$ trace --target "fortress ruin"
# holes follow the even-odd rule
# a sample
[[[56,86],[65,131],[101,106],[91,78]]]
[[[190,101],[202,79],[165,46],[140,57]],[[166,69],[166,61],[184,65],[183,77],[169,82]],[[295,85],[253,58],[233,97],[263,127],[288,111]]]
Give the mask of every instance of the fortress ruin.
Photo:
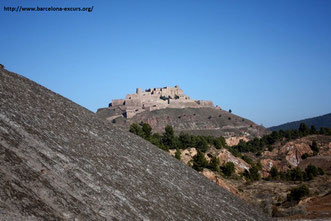
[[[197,100],[193,100],[188,96],[183,94],[183,90],[179,88],[179,85],[174,87],[168,87],[147,89],[143,92],[141,88],[137,88],[135,94],[130,94],[126,95],[125,99],[114,99],[109,105],[108,109],[114,111],[114,115],[107,120],[110,120],[116,118],[122,115],[127,118],[131,118],[135,115],[142,112],[146,111],[150,111],[167,108],[196,108],[207,107],[212,108],[214,106],[212,101]]]

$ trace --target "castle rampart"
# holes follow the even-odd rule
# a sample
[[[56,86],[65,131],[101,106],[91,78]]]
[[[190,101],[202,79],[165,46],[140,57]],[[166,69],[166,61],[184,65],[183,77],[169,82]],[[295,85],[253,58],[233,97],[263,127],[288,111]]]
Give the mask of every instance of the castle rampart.
[[[214,107],[213,102],[211,101],[198,100],[194,100],[190,99],[190,97],[183,94],[183,90],[179,88],[179,86],[173,87],[153,88],[143,91],[138,87],[135,94],[127,94],[125,99],[114,99],[109,105],[109,109],[113,109],[117,111],[121,111],[123,116],[127,118],[131,118],[138,113],[145,111],[151,111],[159,109],[170,108],[193,108],[210,107]]]

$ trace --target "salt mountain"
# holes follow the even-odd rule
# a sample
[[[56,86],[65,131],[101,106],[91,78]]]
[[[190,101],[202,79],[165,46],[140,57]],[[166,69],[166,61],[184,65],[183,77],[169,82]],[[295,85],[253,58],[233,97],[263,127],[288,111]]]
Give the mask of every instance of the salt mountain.
[[[0,68],[0,216],[0,220],[164,220],[266,220],[263,215],[243,201],[218,186],[168,154],[133,134],[114,128],[111,124],[101,120],[92,112],[49,90],[21,76]]]

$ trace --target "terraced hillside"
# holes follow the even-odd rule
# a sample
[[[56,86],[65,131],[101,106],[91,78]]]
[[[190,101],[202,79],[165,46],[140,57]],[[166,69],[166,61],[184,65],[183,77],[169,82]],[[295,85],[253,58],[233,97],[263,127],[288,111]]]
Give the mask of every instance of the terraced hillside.
[[[140,113],[129,119],[122,117],[110,120],[115,124],[124,129],[128,130],[130,125],[134,122],[140,123],[141,122],[145,122],[151,125],[154,132],[163,132],[166,125],[171,125],[177,133],[182,131],[190,134],[201,135],[223,136],[227,137],[234,136],[260,137],[270,132],[262,126],[260,126],[249,120],[223,110],[214,108],[184,108],[180,109],[172,108],[167,108],[149,112],[147,111]],[[97,115],[103,119],[107,119],[112,114],[106,109],[98,109]]]

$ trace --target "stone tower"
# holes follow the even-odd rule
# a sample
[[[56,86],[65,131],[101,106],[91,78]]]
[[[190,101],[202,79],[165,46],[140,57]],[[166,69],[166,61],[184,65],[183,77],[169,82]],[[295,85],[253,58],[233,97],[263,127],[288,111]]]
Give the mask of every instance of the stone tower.
[[[137,88],[136,90],[136,94],[139,96],[141,96],[142,92],[142,89],[141,88]]]

